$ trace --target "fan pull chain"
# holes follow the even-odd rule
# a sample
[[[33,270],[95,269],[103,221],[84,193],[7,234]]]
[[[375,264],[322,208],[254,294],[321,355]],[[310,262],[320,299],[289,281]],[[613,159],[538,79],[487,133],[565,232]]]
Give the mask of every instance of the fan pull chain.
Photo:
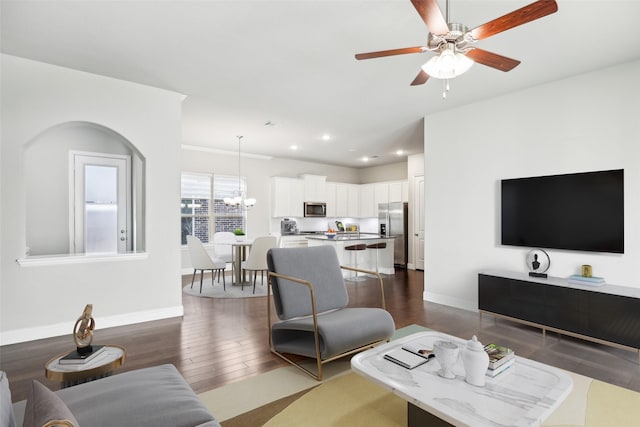
[[[446,99],[448,91],[450,90],[449,79],[445,79],[444,81],[443,79],[443,88],[442,99]]]

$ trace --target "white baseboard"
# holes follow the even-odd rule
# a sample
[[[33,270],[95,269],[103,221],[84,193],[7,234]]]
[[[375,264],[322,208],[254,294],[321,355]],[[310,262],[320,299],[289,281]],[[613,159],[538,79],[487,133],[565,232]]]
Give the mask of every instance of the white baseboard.
[[[469,311],[478,312],[477,303],[472,301],[456,298],[446,295],[439,294],[431,292],[423,291],[423,300],[436,303],[445,305]]]
[[[69,335],[70,341],[75,321],[48,325],[44,325],[31,328],[26,328],[10,331],[5,331],[0,334],[0,345],[6,345],[65,335]],[[137,312],[104,317],[95,317],[96,324],[100,329],[169,318],[184,316],[184,309],[182,305],[178,306]],[[95,334],[99,337],[99,331]]]

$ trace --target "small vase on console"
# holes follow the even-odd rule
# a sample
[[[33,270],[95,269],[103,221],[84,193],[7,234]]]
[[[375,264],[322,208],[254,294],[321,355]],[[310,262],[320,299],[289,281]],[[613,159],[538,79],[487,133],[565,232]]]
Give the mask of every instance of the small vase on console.
[[[472,385],[481,387],[485,385],[486,374],[489,364],[489,356],[484,350],[484,346],[478,341],[475,335],[468,341],[462,353],[462,359],[464,366],[466,375],[465,378],[466,382]]]

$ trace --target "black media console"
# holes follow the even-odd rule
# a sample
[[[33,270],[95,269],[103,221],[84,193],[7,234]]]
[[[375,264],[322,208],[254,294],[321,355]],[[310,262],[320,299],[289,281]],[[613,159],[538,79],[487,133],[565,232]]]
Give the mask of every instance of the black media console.
[[[640,362],[640,289],[612,285],[594,286],[569,285],[566,279],[550,277],[546,279],[533,278],[524,274],[509,272],[483,272],[478,275],[478,305],[480,312],[494,315],[541,328],[544,332],[548,330],[571,336],[638,352]]]

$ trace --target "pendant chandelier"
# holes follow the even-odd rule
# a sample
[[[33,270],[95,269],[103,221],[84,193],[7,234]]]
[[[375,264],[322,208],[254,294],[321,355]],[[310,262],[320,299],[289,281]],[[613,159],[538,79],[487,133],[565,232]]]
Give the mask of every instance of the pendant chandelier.
[[[253,207],[256,203],[256,199],[247,197],[245,192],[242,189],[241,161],[241,141],[243,136],[239,135],[241,136],[237,136],[238,140],[238,188],[237,192],[234,192],[234,197],[225,197],[223,200],[226,206],[240,208],[240,209],[249,208]]]

